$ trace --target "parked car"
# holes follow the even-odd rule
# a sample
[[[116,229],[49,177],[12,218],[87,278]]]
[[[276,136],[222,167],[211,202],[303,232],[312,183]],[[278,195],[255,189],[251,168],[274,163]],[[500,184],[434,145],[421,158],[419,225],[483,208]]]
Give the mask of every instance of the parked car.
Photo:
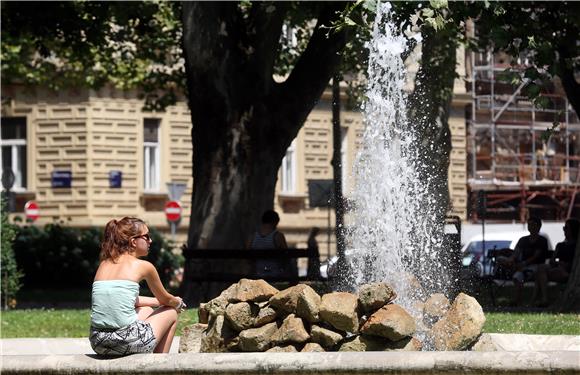
[[[524,236],[529,235],[529,231],[511,231],[509,232],[489,233],[485,235],[485,239],[481,234],[472,237],[466,242],[461,251],[462,257],[462,267],[464,271],[472,271],[475,275],[480,277],[494,275],[493,260],[489,257],[490,251],[494,250],[509,249],[513,251],[520,238]],[[541,232],[539,233],[548,239],[548,249],[551,250],[552,246],[549,236]],[[485,250],[484,247],[484,239],[485,241]]]

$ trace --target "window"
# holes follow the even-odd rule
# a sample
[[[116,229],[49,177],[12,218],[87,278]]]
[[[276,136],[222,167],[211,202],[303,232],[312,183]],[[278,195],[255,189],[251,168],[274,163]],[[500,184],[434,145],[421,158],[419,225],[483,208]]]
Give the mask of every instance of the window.
[[[159,129],[160,119],[144,119],[144,191],[158,191],[160,184],[159,180],[160,178],[160,157],[159,134]]]
[[[288,149],[287,148],[286,154],[282,161],[281,172],[281,191],[284,193],[294,193],[296,190],[296,146],[294,140]]]
[[[0,160],[2,167],[2,171],[11,170],[14,174],[14,184],[11,190],[20,191],[26,190],[27,184],[26,134],[26,118],[22,117],[3,117],[1,120],[1,134],[0,138],[1,152]]]

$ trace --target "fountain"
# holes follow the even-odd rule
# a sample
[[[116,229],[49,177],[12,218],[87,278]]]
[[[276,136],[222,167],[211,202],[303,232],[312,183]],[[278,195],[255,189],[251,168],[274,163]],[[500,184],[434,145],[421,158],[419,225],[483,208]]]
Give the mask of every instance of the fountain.
[[[418,138],[415,128],[407,119],[407,100],[404,90],[406,71],[401,55],[405,47],[405,38],[397,33],[390,19],[390,3],[382,3],[377,6],[377,12],[371,40],[368,44],[369,52],[367,99],[363,106],[365,126],[360,149],[353,167],[355,184],[351,197],[355,205],[350,214],[350,222],[345,238],[351,250],[347,250],[348,260],[351,266],[347,273],[340,275],[351,291],[363,283],[383,281],[393,286],[399,294],[398,303],[411,310],[416,297],[409,281],[409,275],[420,276],[420,281],[429,293],[439,292],[446,294],[449,282],[442,271],[447,269],[438,256],[443,244],[442,223],[438,223],[431,202],[434,198],[427,195],[429,181],[420,177],[421,161],[418,157]]]

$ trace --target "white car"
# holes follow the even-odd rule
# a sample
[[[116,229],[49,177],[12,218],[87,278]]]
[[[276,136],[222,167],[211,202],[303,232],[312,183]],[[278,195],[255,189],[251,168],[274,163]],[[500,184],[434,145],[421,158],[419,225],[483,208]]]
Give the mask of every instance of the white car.
[[[476,275],[480,277],[493,275],[494,272],[492,260],[488,257],[489,251],[493,250],[508,249],[514,250],[517,243],[521,237],[529,235],[529,231],[509,231],[511,232],[487,233],[484,238],[481,234],[474,236],[468,240],[461,250],[462,258],[462,266],[465,268],[473,267]],[[549,236],[542,232],[540,234],[548,239],[548,249],[551,250],[552,246]],[[484,247],[484,239],[485,241],[485,250]]]

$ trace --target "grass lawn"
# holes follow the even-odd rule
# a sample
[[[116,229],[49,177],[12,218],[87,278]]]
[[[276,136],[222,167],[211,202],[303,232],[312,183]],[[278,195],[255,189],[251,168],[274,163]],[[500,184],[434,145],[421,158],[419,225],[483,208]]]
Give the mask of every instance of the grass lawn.
[[[73,338],[88,337],[90,314],[88,309],[29,309],[25,310],[12,310],[2,312],[0,338],[41,337],[68,337]],[[580,316],[575,314],[523,313],[489,312],[486,316],[486,323],[483,332],[492,333],[553,334],[580,335]],[[177,335],[181,335],[183,327],[197,322],[197,309],[189,309],[180,315],[177,331]]]
[[[73,338],[88,337],[90,322],[90,309],[26,309],[24,310],[17,310],[3,311],[0,316],[0,338],[51,337],[64,337]],[[181,331],[184,327],[197,322],[197,309],[188,309],[180,315],[176,334],[181,336]]]

